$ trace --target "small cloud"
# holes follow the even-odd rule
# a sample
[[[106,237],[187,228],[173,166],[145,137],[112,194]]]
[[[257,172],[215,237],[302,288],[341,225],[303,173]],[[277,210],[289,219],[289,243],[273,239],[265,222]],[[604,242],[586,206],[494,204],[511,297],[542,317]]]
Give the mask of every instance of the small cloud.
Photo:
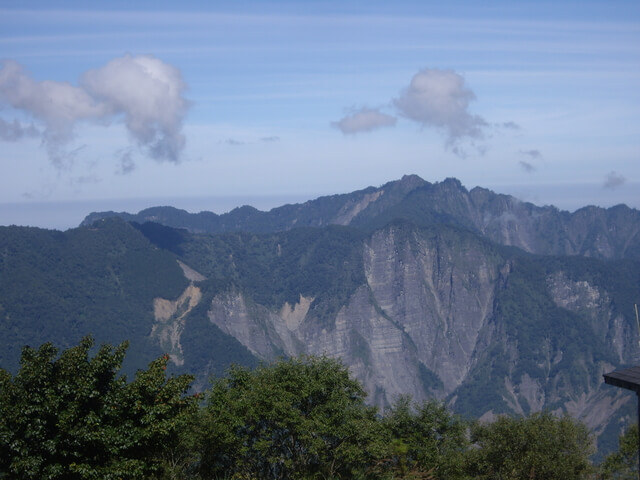
[[[383,113],[376,109],[372,109],[364,107],[359,110],[352,113],[344,117],[339,121],[330,123],[332,126],[338,129],[345,135],[371,131],[377,129],[396,125],[397,120],[395,117]]]
[[[461,141],[469,139],[484,139],[484,128],[489,125],[481,116],[470,114],[469,109],[470,102],[476,98],[472,90],[467,87],[463,77],[453,70],[425,69],[414,75],[409,85],[401,93],[400,97],[393,100],[394,105],[403,116],[420,124],[424,127],[435,127],[445,131],[447,139],[447,146],[452,148],[459,153],[461,152],[459,145]]]
[[[225,144],[233,146],[237,146],[246,145],[247,142],[241,141],[231,138],[224,140],[224,142]]]
[[[521,130],[522,128],[516,123],[512,121],[507,121],[509,122],[504,122],[500,124],[498,124],[496,125],[506,129],[515,130]]]
[[[8,122],[1,118],[0,119],[0,140],[11,142],[18,141],[26,137],[39,137],[42,133],[32,124],[27,126],[23,125],[15,119],[11,122]]]
[[[617,188],[621,186],[625,183],[627,179],[623,176],[614,171],[610,171],[606,176],[603,184],[603,188],[613,189]]]
[[[541,159],[542,155],[540,151],[536,149],[531,149],[533,150],[520,150],[519,152],[520,154],[528,156],[533,159]]]
[[[72,184],[82,185],[85,184],[96,184],[101,182],[102,180],[98,177],[95,175],[83,175],[85,176],[80,176],[74,177],[71,181]]]
[[[127,149],[120,157],[120,164],[118,169],[116,172],[117,174],[126,175],[134,171],[136,167],[135,163],[132,157],[132,153],[131,149]]]
[[[47,146],[47,149],[50,157],[56,168],[62,171],[65,170],[69,170],[81,157],[81,153],[87,149],[87,144],[82,144],[72,149],[66,148],[60,145],[52,144]]]
[[[520,161],[519,164],[527,173],[532,173],[536,171],[537,170],[535,166],[528,162],[524,161]]]
[[[264,137],[260,138],[260,141],[265,142],[276,142],[280,140],[280,137],[276,136],[267,136],[269,137]]]
[[[90,174],[86,175],[83,175],[68,177],[67,180],[68,185],[77,193],[83,191],[83,189],[88,188],[92,185],[98,184],[102,182],[101,178],[94,174]]]

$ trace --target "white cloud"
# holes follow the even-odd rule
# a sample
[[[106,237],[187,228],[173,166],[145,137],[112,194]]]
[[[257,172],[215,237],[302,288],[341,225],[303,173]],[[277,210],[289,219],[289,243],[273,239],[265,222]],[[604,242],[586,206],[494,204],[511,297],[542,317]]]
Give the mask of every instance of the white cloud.
[[[358,110],[336,122],[332,122],[332,126],[336,127],[344,134],[355,134],[361,132],[366,132],[385,127],[394,126],[397,120],[395,117],[383,113],[378,110],[364,107]]]
[[[445,131],[447,138],[447,145],[456,149],[461,141],[467,139],[481,139],[485,136],[483,129],[489,125],[481,116],[471,114],[468,110],[470,102],[475,99],[475,95],[465,84],[464,78],[453,70],[425,69],[414,75],[410,83],[393,102],[395,106],[404,117],[419,123],[425,127],[435,127]]]
[[[136,56],[126,55],[112,60],[101,68],[88,71],[83,75],[79,87],[65,82],[39,81],[32,78],[21,65],[11,60],[5,62],[0,69],[0,101],[26,113],[42,124],[42,138],[52,163],[61,169],[71,161],[66,148],[73,136],[74,128],[81,121],[107,121],[124,114],[127,130],[138,145],[144,148],[153,159],[177,162],[186,142],[182,131],[182,121],[189,105],[182,95],[186,87],[177,69],[151,56]],[[0,129],[9,132],[8,123],[4,121]],[[11,135],[16,136],[19,131],[14,127]]]
[[[136,56],[126,55],[112,60],[101,68],[88,71],[83,75],[81,84],[92,96],[100,100],[115,114],[124,113],[127,129],[139,145],[147,148],[151,156],[156,159],[177,162],[186,141],[181,131],[182,121],[189,105],[183,96],[186,86],[178,69],[150,56]]]
[[[3,99],[13,107],[27,112],[46,123],[47,127],[61,130],[70,126],[79,119],[100,117],[106,113],[105,106],[98,103],[82,89],[63,82],[45,81],[39,82],[32,79],[22,66],[11,60],[5,61],[0,73],[0,93]]]
[[[621,186],[626,182],[626,178],[622,175],[614,171],[610,171],[607,175],[604,180],[603,187],[609,189],[614,189]]]
[[[58,167],[64,167],[67,159],[62,147],[71,139],[74,125],[78,120],[101,118],[107,113],[106,107],[100,104],[82,89],[63,82],[43,81],[39,82],[33,79],[17,62],[10,60],[5,62],[0,70],[0,100],[14,108],[26,112],[43,123],[42,139],[51,160]]]
[[[542,155],[540,151],[536,149],[532,149],[530,150],[520,150],[519,153],[528,156],[533,159],[541,159]]]

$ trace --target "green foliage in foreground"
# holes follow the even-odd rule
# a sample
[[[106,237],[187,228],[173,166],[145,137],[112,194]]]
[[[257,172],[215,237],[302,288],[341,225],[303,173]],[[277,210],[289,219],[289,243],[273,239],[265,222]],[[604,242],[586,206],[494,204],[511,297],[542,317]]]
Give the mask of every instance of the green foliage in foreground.
[[[0,478],[23,479],[204,479],[225,478],[250,479],[518,479],[628,479],[637,477],[637,428],[632,428],[620,439],[620,449],[598,466],[591,465],[592,438],[584,425],[568,417],[558,418],[545,411],[525,418],[501,417],[491,424],[468,423],[436,401],[414,406],[408,397],[400,397],[383,417],[365,403],[365,392],[339,361],[323,357],[299,357],[260,366],[253,370],[234,366],[226,377],[215,380],[200,408],[196,396],[185,396],[192,380],[190,376],[166,377],[167,356],[159,357],[130,382],[118,375],[127,346],[101,346],[92,357],[93,340],[85,337],[80,344],[59,354],[50,343],[36,349],[24,347],[20,371],[14,376],[0,368]]]
[[[491,479],[512,480],[525,479],[570,480],[587,478],[593,471],[588,457],[593,453],[592,440],[586,426],[568,417],[557,418],[548,412],[534,414],[527,418],[501,417],[491,424],[475,424],[471,430],[473,443],[479,448],[469,451],[469,471],[476,479]]]
[[[205,478],[231,474],[243,478],[351,478],[365,465],[372,463],[380,446],[375,441],[381,437],[381,427],[376,417],[376,410],[364,403],[365,393],[361,385],[349,377],[348,370],[337,361],[329,358],[302,357],[298,359],[283,360],[271,366],[260,366],[252,371],[242,368],[233,368],[228,377],[215,382],[209,394],[206,408],[202,415],[201,472]]]
[[[50,344],[44,344],[38,349],[24,347],[19,371],[15,377],[0,369],[0,477],[3,473],[14,479],[143,479],[162,472],[162,456],[176,440],[175,434],[184,418],[196,409],[196,398],[183,396],[193,378],[186,376],[165,378],[168,355],[154,361],[131,382],[118,375],[127,346],[126,342],[116,348],[104,344],[91,359],[88,354],[93,345],[93,339],[85,337],[78,346],[66,350],[57,358],[58,351]]]
[[[606,458],[602,465],[602,478],[606,480],[634,480],[638,478],[638,427],[637,424],[630,427],[619,439],[620,446],[618,451],[611,454]]]
[[[434,478],[458,479],[465,478],[464,465],[464,456],[469,446],[467,435],[468,424],[459,417],[451,414],[444,405],[433,401],[417,406],[412,404],[410,397],[402,396],[395,402],[382,420],[382,424],[391,441],[391,470],[402,476],[410,476],[411,472],[431,472]]]

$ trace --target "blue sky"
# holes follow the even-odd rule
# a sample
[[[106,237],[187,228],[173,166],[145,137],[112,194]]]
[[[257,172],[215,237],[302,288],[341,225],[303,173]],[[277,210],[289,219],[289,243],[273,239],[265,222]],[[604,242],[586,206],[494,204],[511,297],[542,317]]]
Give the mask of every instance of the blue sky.
[[[536,203],[572,210],[589,203],[607,207],[621,202],[640,208],[640,5],[638,1],[525,2],[426,1],[368,2],[37,2],[0,1],[0,224],[20,223],[61,229],[76,225],[90,209],[132,210],[167,203],[193,211],[206,210],[223,211],[246,202],[261,208],[379,185],[412,172],[431,182],[457,176],[468,189],[480,185]]]

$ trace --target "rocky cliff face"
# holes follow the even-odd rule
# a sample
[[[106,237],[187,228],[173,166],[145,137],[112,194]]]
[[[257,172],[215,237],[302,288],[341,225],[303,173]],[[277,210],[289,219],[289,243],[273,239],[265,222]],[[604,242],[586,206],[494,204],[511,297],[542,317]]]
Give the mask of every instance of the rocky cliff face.
[[[566,272],[560,271],[548,277],[549,290],[555,303],[562,308],[578,314],[588,322],[590,327],[596,335],[606,340],[611,349],[615,354],[617,363],[621,364],[631,360],[637,349],[637,344],[631,339],[638,338],[638,333],[633,326],[628,324],[620,313],[613,310],[611,305],[612,301],[607,291],[591,284],[587,280],[577,281],[568,278]]]
[[[607,209],[595,207],[585,207],[573,213],[563,212],[551,207],[537,207],[529,203],[522,202],[513,197],[495,194],[485,189],[475,188],[466,194],[463,190],[462,195],[469,198],[472,207],[469,215],[478,231],[496,243],[518,247],[530,253],[560,255],[577,255],[601,258],[638,258],[640,254],[640,216],[638,211],[622,205]]]
[[[299,303],[293,306],[286,304],[278,311],[272,311],[251,301],[238,292],[226,292],[213,298],[209,312],[210,320],[224,331],[238,339],[260,358],[272,358],[279,354],[295,355],[301,353],[323,354],[343,358],[380,404],[388,403],[398,394],[409,393],[419,401],[434,393],[443,398],[463,382],[473,363],[479,341],[490,335],[493,297],[500,268],[499,259],[475,238],[466,238],[461,249],[458,238],[445,235],[424,236],[402,227],[391,227],[373,234],[362,247],[362,261],[367,281],[351,295],[347,302],[328,323],[311,316],[309,308],[314,299],[301,296]]]
[[[399,224],[372,233],[362,245],[362,263],[366,281],[355,290],[338,312],[329,319],[313,316],[314,297],[300,296],[298,303],[275,309],[257,304],[246,293],[235,291],[220,293],[213,298],[208,313],[210,321],[239,341],[260,358],[269,359],[279,355],[320,354],[341,358],[364,384],[373,402],[383,407],[400,394],[411,394],[418,402],[436,396],[455,405],[460,395],[482,397],[490,388],[493,400],[473,412],[486,417],[508,411],[524,414],[546,408],[575,415],[599,432],[603,430],[619,408],[628,402],[629,396],[602,386],[602,373],[631,360],[638,350],[631,340],[634,326],[613,308],[611,296],[603,287],[573,278],[561,269],[545,276],[545,294],[563,326],[537,324],[540,313],[531,312],[529,327],[538,332],[535,337],[518,337],[509,321],[497,313],[498,293],[519,280],[512,278],[513,262],[475,235],[456,230],[422,230]],[[578,322],[585,348],[568,348],[572,339],[564,338],[571,322]],[[523,354],[522,338],[531,342]]]
[[[499,267],[497,259],[475,239],[452,237],[445,235],[421,236],[413,232],[406,236],[392,228],[375,233],[364,248],[364,263],[368,286],[371,291],[374,304],[403,332],[408,336],[415,350],[419,362],[439,377],[443,384],[442,390],[447,395],[462,383],[472,364],[479,339],[487,334]]]
[[[640,212],[623,205],[605,209],[592,206],[582,208],[573,213],[561,211],[554,207],[539,207],[511,196],[498,194],[486,189],[477,187],[469,191],[456,179],[447,179],[441,183],[419,185],[412,180],[413,190],[394,208],[399,211],[408,210],[408,205],[418,203],[424,207],[422,213],[411,214],[412,220],[423,221],[427,219],[426,213],[432,213],[427,222],[455,224],[469,228],[498,244],[517,247],[531,253],[550,255],[576,255],[600,258],[640,258]],[[389,189],[388,185],[380,188],[383,192]],[[408,182],[403,178],[399,183]],[[441,215],[434,218],[433,213]]]
[[[569,413],[583,420],[597,433],[601,433],[622,407],[629,404],[629,395],[602,386],[602,374],[630,360],[638,353],[632,324],[615,309],[611,294],[603,286],[574,278],[570,273],[549,267],[550,272],[543,277],[543,296],[549,304],[539,312],[529,312],[524,326],[519,326],[499,312],[505,301],[502,292],[514,288],[522,280],[512,272],[518,261],[509,258],[476,235],[456,229],[421,229],[405,224],[393,224],[372,234],[362,243],[361,258],[365,280],[331,318],[319,318],[314,312],[315,297],[300,295],[298,302],[275,308],[256,303],[248,292],[234,290],[217,293],[208,307],[208,319],[223,331],[237,339],[259,358],[268,360],[280,355],[315,354],[341,358],[366,388],[372,402],[384,408],[399,394],[409,394],[417,401],[437,397],[465,410],[470,398],[475,401],[474,414],[488,418],[503,412],[525,414],[543,409]],[[577,326],[581,331],[575,348],[567,333]],[[526,294],[531,285],[519,286],[516,297]],[[543,323],[551,310],[555,320]],[[535,335],[527,336],[524,329],[530,329]],[[522,341],[530,342],[524,349]]]

